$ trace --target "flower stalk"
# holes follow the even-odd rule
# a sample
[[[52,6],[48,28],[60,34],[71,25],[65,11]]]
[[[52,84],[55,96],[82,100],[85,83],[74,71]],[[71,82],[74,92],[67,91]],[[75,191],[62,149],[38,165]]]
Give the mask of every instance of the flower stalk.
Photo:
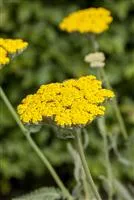
[[[120,109],[118,104],[117,99],[115,96],[113,100],[112,99],[113,105],[113,109],[114,107],[115,112],[120,128],[122,134],[125,140],[126,139],[127,139],[128,136],[127,131],[124,120],[123,119]],[[98,68],[98,74],[100,74],[102,81],[103,79],[107,88],[108,89],[112,89],[112,87],[109,81],[105,71],[104,68]],[[99,48],[99,45],[95,37],[96,36],[92,34],[91,36],[90,34],[90,38],[92,42],[93,47],[95,52],[97,52]]]
[[[98,124],[98,125],[101,135],[103,139],[104,152],[105,160],[105,165],[107,173],[108,183],[109,184],[108,191],[108,200],[112,200],[113,194],[113,177],[111,165],[109,155],[108,140],[106,130],[105,120],[104,118],[100,118],[97,120]]]
[[[88,166],[85,156],[82,143],[81,138],[81,131],[82,130],[78,129],[76,131],[76,142],[78,149],[77,147],[80,156],[84,171],[85,171],[86,177],[89,184],[91,188],[93,193],[97,200],[102,200],[98,192],[95,184],[92,178],[91,173]]]
[[[115,112],[117,118],[120,126],[120,131],[121,129],[122,134],[126,140],[128,136],[125,124],[122,116],[117,102],[117,98],[115,98],[117,97],[113,98],[112,103],[113,101],[113,105]],[[112,86],[111,86],[106,74],[104,69],[102,68],[101,68],[97,70],[101,71],[100,72],[102,78],[104,79],[106,87],[109,89],[112,89]]]
[[[0,87],[0,96],[9,110],[19,127],[29,143],[32,148],[36,153],[41,160],[47,168],[51,174],[57,184],[61,190],[64,196],[65,197],[69,200],[73,200],[73,198],[65,186],[50,163],[43,153],[41,151],[32,138],[29,131],[25,128],[23,124],[20,120],[18,116],[10,102],[4,92],[1,86]]]

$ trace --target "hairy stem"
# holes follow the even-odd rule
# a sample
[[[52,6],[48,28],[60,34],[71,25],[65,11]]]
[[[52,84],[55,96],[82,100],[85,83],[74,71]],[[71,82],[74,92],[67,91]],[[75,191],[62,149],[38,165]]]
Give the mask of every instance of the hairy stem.
[[[85,196],[85,200],[89,200],[90,199],[90,195],[89,192],[90,192],[88,187],[88,183],[86,177],[85,176],[85,172],[83,168],[83,176],[82,180],[84,189]]]
[[[89,183],[93,193],[95,196],[97,200],[102,200],[98,192],[95,184],[92,178],[90,170],[89,170],[87,162],[85,156],[83,147],[81,139],[81,131],[82,130],[78,129],[76,131],[76,141],[78,149],[79,154],[80,156],[84,171],[85,171],[86,176],[88,183]]]
[[[98,126],[103,139],[104,152],[105,160],[105,165],[107,173],[108,183],[109,184],[108,191],[108,200],[112,200],[113,194],[113,177],[111,165],[109,155],[108,141],[107,136],[106,130],[105,119],[103,118],[99,118],[97,122],[98,122]]]
[[[57,174],[52,166],[48,160],[44,155],[36,144],[33,140],[30,134],[28,133],[26,137],[29,143],[34,150],[38,156],[42,161],[48,169],[55,181],[59,187],[62,191],[64,195],[64,196],[68,198],[68,200],[73,200],[72,196],[70,195],[68,191],[65,187]]]
[[[127,135],[128,136],[124,121],[122,116],[117,102],[117,98],[115,98],[117,97],[113,98],[112,103],[113,101],[113,105],[115,112],[117,118],[120,126],[121,131],[125,139],[127,139]],[[101,76],[104,80],[107,88],[110,89],[112,89],[112,86],[111,86],[109,81],[107,77],[104,69],[102,67],[100,70],[99,68]]]
[[[113,103],[113,107],[118,121],[120,128],[121,132],[125,139],[127,139],[128,136],[126,128],[125,123],[121,114],[120,109],[118,104],[117,99],[115,96],[112,101]],[[108,89],[112,89],[112,87],[109,81],[105,72],[104,68],[98,68],[98,71],[101,76],[101,79],[105,81],[105,84]],[[99,45],[96,39],[95,35],[92,34],[90,37],[90,39],[91,39],[94,51],[98,51],[99,49]]]
[[[51,174],[57,184],[63,193],[64,197],[65,197],[69,200],[73,200],[73,198],[61,180],[52,166],[48,160],[36,144],[32,138],[29,131],[25,128],[23,124],[20,120],[16,112],[8,99],[3,90],[1,86],[0,87],[0,96],[9,110],[19,127],[24,135],[28,141],[33,150],[35,151],[38,156],[47,168]]]

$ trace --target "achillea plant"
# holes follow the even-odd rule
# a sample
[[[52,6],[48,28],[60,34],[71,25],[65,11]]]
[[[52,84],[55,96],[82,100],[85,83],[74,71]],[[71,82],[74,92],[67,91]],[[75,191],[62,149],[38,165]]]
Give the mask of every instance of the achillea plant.
[[[95,58],[96,60],[96,54],[95,56],[96,52],[98,58],[98,53],[99,45],[96,39],[96,35],[98,35],[103,32],[107,30],[113,19],[110,11],[104,8],[100,7],[101,8],[90,8],[76,11],[72,13],[71,13],[66,17],[65,17],[59,25],[60,29],[69,32],[69,33],[74,32],[78,32],[82,34],[84,33],[88,33],[93,44],[93,51],[95,51],[95,55],[94,53],[86,56],[84,60],[90,62],[90,66],[94,68],[98,68],[99,79],[100,77],[105,80],[105,84],[108,89],[112,89],[111,85],[103,68],[105,65],[101,57],[101,62],[97,60],[91,61],[91,60]],[[124,138],[127,138],[127,132],[124,121],[121,114],[117,101],[116,97],[113,102],[113,107],[115,111],[117,119],[119,123],[121,132],[123,134]]]
[[[0,95],[3,100],[14,118],[19,126],[22,132],[27,139],[29,143],[38,156],[48,169],[62,192],[64,198],[67,198],[68,200],[72,200],[76,197],[73,197],[60,179],[56,172],[53,168],[48,160],[39,148],[34,141],[31,136],[31,132],[24,127],[23,123],[32,124],[37,124],[41,122],[49,121],[50,123],[54,123],[58,126],[65,128],[74,128],[75,132],[75,137],[78,148],[79,155],[81,159],[81,161],[86,177],[84,185],[87,185],[87,188],[92,189],[92,191],[97,200],[102,200],[96,188],[86,161],[82,144],[80,132],[81,128],[92,122],[97,116],[104,116],[105,108],[102,104],[106,99],[114,97],[114,93],[110,90],[104,89],[103,90],[101,81],[98,81],[95,76],[89,75],[91,76],[85,76],[78,79],[72,79],[65,81],[62,83],[53,83],[41,86],[35,94],[27,96],[18,107],[18,112],[20,116],[19,120],[18,116],[4,92],[0,86]],[[9,61],[7,54],[15,54],[21,52],[26,46],[27,48],[28,43],[21,41],[23,40],[0,39],[1,49],[3,53],[3,59],[2,63],[5,64]]]
[[[108,89],[112,89],[112,88],[106,74],[104,69],[105,63],[105,56],[103,52],[99,52],[99,45],[96,39],[96,36],[105,31],[109,28],[109,26],[113,19],[111,15],[110,11],[104,8],[90,8],[82,10],[81,10],[71,13],[66,17],[65,17],[59,25],[60,29],[64,31],[66,31],[70,33],[74,32],[78,32],[82,34],[86,32],[86,36],[88,35],[93,45],[93,53],[91,53],[85,56],[85,61],[90,64],[90,67],[95,68],[96,68],[98,77],[99,78],[103,80],[105,84]],[[106,125],[105,121],[102,117],[102,119],[98,119],[98,126],[101,134],[103,138],[104,148],[105,154],[106,166],[108,181],[108,199],[111,200],[113,196],[113,177],[112,170],[110,162],[108,145]],[[82,144],[80,138],[79,131],[76,136],[78,145],[79,146],[78,150],[83,164],[83,167],[90,183],[91,187],[94,192],[96,199],[101,199],[96,189],[94,184],[89,170],[84,157],[83,154]],[[117,119],[118,120],[121,132],[123,134],[124,138],[127,138],[127,133],[123,118],[120,112],[116,98],[114,98],[113,101],[113,108],[114,108]]]
[[[109,28],[109,25],[112,21],[112,16],[110,16],[110,11],[104,8],[100,7],[101,8],[90,8],[77,11],[70,14],[66,17],[63,20],[59,25],[61,30],[64,30],[68,32],[73,32],[88,33],[92,33],[99,34],[105,31]]]
[[[58,190],[46,188],[41,191],[36,191],[32,194],[18,199],[29,199],[48,198],[74,200],[85,200],[94,199],[101,200],[101,197],[98,192],[93,180],[84,154],[84,150],[81,138],[81,130],[99,116],[103,116],[105,112],[104,101],[113,97],[114,97],[114,93],[109,89],[103,89],[101,81],[97,80],[95,76],[90,75],[82,77],[78,79],[72,79],[59,83],[53,83],[41,86],[35,94],[29,95],[21,102],[17,109],[20,118],[19,118],[1,87],[0,88],[0,96],[7,106],[20,128],[22,132],[35,152],[48,169],[61,191]],[[76,152],[74,157],[78,157],[76,165],[79,163],[81,166],[83,178],[83,182],[80,182],[81,188],[77,187],[77,192],[80,188],[80,193],[72,192],[71,194],[67,189],[46,157],[35,143],[31,135],[30,128],[28,130],[25,125],[33,124],[37,125],[45,122],[54,123],[56,126],[64,129],[69,128],[73,131],[75,131],[74,135],[74,139],[76,142],[75,148],[76,147],[79,154]],[[91,36],[94,34],[99,34],[107,30],[113,18],[110,15],[110,11],[104,8],[90,8],[83,10],[77,11],[71,14],[62,21],[60,25],[61,29],[69,32],[92,33]],[[8,64],[10,60],[10,56],[20,53],[27,47],[28,43],[20,39],[14,40],[0,38],[0,49],[1,55],[0,65]],[[108,200],[112,200],[113,194],[112,188],[115,181],[112,176],[109,155],[109,149],[105,127],[104,119],[103,117],[98,120],[104,141],[105,158],[107,166],[107,180],[104,176],[108,190]],[[105,64],[105,57],[103,52],[96,52],[86,56],[85,61],[90,63],[90,67],[97,67],[101,69]],[[90,190],[93,196],[94,197],[90,198]],[[77,174],[81,171],[77,167]],[[120,113],[116,110],[118,112],[118,116],[120,119]],[[78,195],[82,193],[82,197]]]
[[[0,87],[0,95],[1,99],[2,99],[12,115],[14,119],[20,128],[23,134],[26,138],[28,141],[30,145],[43,163],[48,169],[62,192],[62,196],[63,196],[69,200],[73,200],[73,198],[62,182],[57,174],[46,157],[45,156],[41,151],[32,138],[30,134],[31,134],[31,132],[25,128],[25,127],[20,120],[17,114],[9,100],[1,86]],[[1,62],[0,64],[6,65],[9,61],[9,59],[10,58],[6,57],[9,52],[9,55],[14,55],[22,52],[28,45],[28,43],[27,42],[23,42],[23,40],[19,39],[14,40],[12,39],[6,39],[0,38],[0,49],[2,53]],[[52,191],[53,189],[50,188],[50,192],[47,191],[45,195],[45,196],[49,196],[49,195]],[[58,193],[57,194],[58,196]]]
[[[37,123],[48,121],[64,128],[73,128],[77,131],[75,135],[79,153],[84,170],[87,178],[86,183],[87,185],[87,180],[97,200],[102,200],[98,192],[94,183],[86,161],[81,141],[80,136],[80,132],[81,128],[92,122],[96,117],[104,115],[105,107],[101,105],[105,100],[106,98],[110,98],[114,96],[114,94],[111,90],[102,89],[101,82],[96,79],[96,77],[91,75],[92,76],[85,76],[78,79],[73,79],[65,81],[62,83],[54,83],[40,86],[40,88],[35,94],[27,96],[18,107],[18,112],[23,123],[30,123],[39,124]]]

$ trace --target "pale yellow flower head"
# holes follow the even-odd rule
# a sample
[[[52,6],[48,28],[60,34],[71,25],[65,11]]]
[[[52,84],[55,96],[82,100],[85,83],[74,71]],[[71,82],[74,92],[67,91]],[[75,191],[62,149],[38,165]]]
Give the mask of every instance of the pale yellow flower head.
[[[104,115],[105,107],[101,105],[105,100],[105,99],[113,97],[114,95],[112,91],[106,89],[102,89],[101,82],[95,78],[97,77],[90,75],[92,76],[85,76],[78,79],[73,79],[65,81],[62,83],[53,83],[41,86],[36,93],[32,95],[28,95],[27,97],[23,99],[21,103],[17,109],[21,119],[23,123],[28,123],[37,124],[41,122],[44,122],[49,120],[59,126],[64,127],[84,126],[91,122],[98,116]]]
[[[103,52],[97,52],[93,53],[89,53],[89,54],[85,56],[84,61],[90,64],[90,67],[95,68],[101,68],[105,66],[105,56]]]
[[[110,11],[104,8],[100,7],[101,8],[90,8],[77,11],[70,14],[66,17],[63,20],[59,25],[60,29],[69,32],[73,32],[88,33],[92,33],[99,34],[105,31],[109,28],[109,24],[111,23],[113,18],[110,15]]]
[[[2,66],[9,63],[10,59],[10,56],[15,55],[22,52],[28,45],[28,43],[23,41],[22,39],[6,39],[0,38],[0,66]]]

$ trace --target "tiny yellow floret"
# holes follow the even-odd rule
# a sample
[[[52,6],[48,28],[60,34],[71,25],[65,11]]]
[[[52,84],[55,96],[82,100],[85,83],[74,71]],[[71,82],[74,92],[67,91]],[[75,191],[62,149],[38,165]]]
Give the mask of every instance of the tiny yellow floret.
[[[41,86],[36,93],[32,95],[28,95],[27,97],[23,99],[21,104],[18,106],[17,110],[23,123],[31,123],[36,124],[41,122],[50,121],[55,123],[56,125],[64,127],[84,126],[90,123],[98,116],[104,115],[105,107],[101,105],[107,98],[112,98],[115,94],[111,91],[106,89],[102,89],[101,81],[97,80],[96,77],[91,75],[92,76],[85,76],[78,79],[72,79],[65,81],[62,83],[53,83]]]
[[[92,33],[99,34],[105,31],[109,28],[109,24],[111,23],[113,19],[109,10],[108,10],[104,8],[100,7],[98,8],[89,8],[81,10],[79,10],[69,14],[68,16],[63,19],[59,26],[61,30],[63,30],[69,32],[73,32],[88,33]]]

